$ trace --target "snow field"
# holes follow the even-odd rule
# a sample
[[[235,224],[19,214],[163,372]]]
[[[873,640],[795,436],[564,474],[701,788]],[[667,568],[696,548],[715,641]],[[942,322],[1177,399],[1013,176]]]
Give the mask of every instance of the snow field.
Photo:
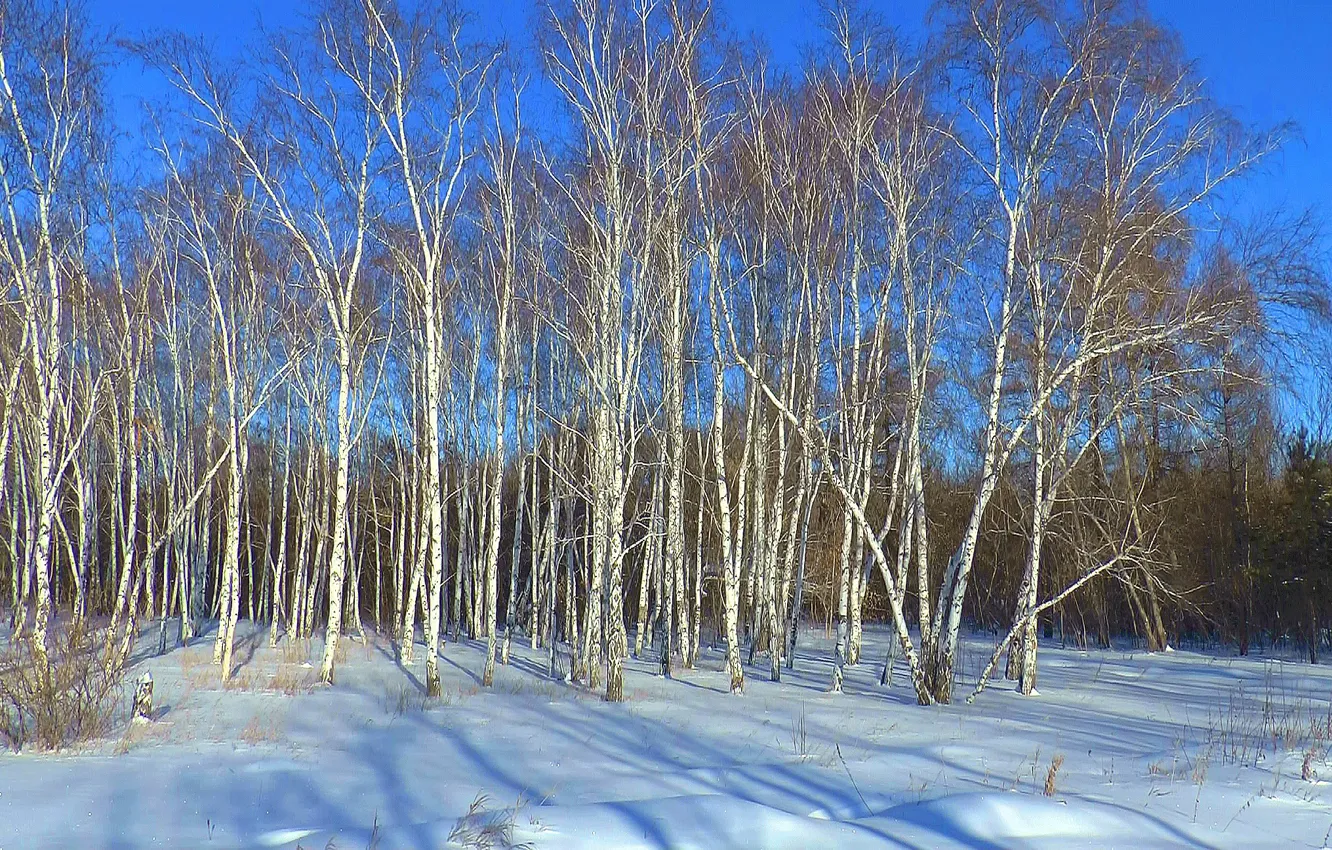
[[[888,635],[871,629],[861,665],[847,669],[844,695],[829,694],[831,644],[817,633],[803,641],[797,664],[778,684],[767,681],[766,659],[748,669],[744,696],[729,696],[720,652],[706,652],[699,669],[660,679],[653,658],[630,662],[625,703],[610,704],[575,685],[545,678],[545,656],[515,639],[511,666],[498,668],[494,690],[479,687],[484,642],[444,647],[443,699],[422,698],[423,646],[405,670],[385,642],[350,642],[334,688],[314,687],[319,644],[266,647],[266,632],[243,633],[232,687],[221,688],[208,640],[136,663],[130,677],[152,670],[159,716],[152,724],[122,725],[112,738],[70,754],[0,754],[0,848],[107,847],[326,848],[439,848],[464,845],[485,830],[508,845],[540,848],[788,848],[1323,847],[1332,828],[1326,785],[1332,670],[1277,659],[1220,657],[1190,652],[1162,654],[1041,648],[1040,696],[1025,699],[998,682],[971,706],[916,707],[899,669],[894,688],[876,684]],[[989,654],[984,637],[969,639],[965,676]]]

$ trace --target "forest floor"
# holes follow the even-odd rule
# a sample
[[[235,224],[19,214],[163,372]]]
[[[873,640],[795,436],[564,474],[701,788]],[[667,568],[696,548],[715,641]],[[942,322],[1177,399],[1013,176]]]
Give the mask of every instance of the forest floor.
[[[404,670],[387,642],[350,642],[333,688],[315,687],[319,644],[266,645],[266,633],[241,631],[234,681],[222,689],[208,639],[155,656],[156,633],[145,635],[126,685],[147,669],[154,676],[157,720],[119,726],[107,740],[62,754],[0,754],[0,849],[14,848],[417,848],[472,846],[551,848],[1325,847],[1332,831],[1332,763],[1328,758],[1332,668],[1272,658],[1041,647],[1039,696],[1022,697],[1000,680],[970,705],[918,708],[900,666],[891,689],[876,684],[888,635],[870,630],[863,663],[848,670],[843,695],[830,694],[829,644],[820,632],[803,637],[795,669],[773,684],[764,663],[747,668],[745,695],[729,696],[720,650],[708,649],[697,668],[663,680],[650,660],[630,662],[624,703],[610,705],[582,688],[545,677],[545,656],[518,642],[491,690],[479,686],[485,643],[447,644],[442,656],[443,699],[427,703],[422,696],[423,652]],[[989,654],[985,638],[976,637],[964,659],[970,677]]]

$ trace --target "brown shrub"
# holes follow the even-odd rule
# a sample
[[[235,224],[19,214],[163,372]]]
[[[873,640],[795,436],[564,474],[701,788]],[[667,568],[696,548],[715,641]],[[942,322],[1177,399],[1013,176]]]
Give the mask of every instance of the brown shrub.
[[[30,633],[14,639],[0,651],[0,740],[17,751],[31,744],[43,749],[57,749],[97,738],[106,733],[115,719],[124,671],[123,659],[113,650],[109,651],[105,634],[79,626],[60,627],[52,625],[45,657]]]

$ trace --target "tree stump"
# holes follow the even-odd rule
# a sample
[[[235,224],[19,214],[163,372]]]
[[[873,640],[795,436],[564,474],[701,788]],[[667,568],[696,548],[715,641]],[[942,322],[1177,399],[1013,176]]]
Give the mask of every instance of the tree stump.
[[[150,672],[146,672],[137,680],[133,698],[132,715],[133,720],[140,720],[151,721],[153,710],[153,680]]]

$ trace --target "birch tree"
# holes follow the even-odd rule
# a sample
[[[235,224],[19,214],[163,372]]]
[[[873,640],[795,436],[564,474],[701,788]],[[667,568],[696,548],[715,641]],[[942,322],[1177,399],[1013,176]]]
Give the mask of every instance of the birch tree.
[[[30,471],[34,535],[29,554],[35,594],[34,644],[44,654],[52,605],[52,549],[61,480],[78,444],[71,438],[87,430],[73,425],[72,394],[61,373],[68,362],[70,292],[86,285],[86,267],[80,250],[82,222],[77,174],[91,154],[90,141],[100,110],[99,71],[91,33],[81,19],[55,3],[32,7],[5,4],[0,7],[0,141],[0,190],[3,194],[5,224],[1,258],[7,281],[12,281],[22,310],[28,375],[26,417],[18,424],[29,437],[34,461]]]

